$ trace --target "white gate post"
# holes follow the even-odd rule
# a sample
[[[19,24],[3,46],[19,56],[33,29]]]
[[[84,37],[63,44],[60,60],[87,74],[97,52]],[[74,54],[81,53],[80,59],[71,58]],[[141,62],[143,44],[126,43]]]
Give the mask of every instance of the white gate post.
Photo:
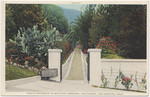
[[[58,76],[53,78],[50,78],[51,80],[58,81],[60,82],[61,80],[62,71],[61,68],[62,70],[61,65],[61,54],[62,50],[60,49],[48,49],[48,68],[51,69],[58,69]]]
[[[89,55],[89,60],[90,58],[89,63],[90,66],[89,67],[89,73],[90,71],[89,75],[90,79],[89,80],[90,85],[95,85],[100,86],[101,84],[101,49],[88,49]]]

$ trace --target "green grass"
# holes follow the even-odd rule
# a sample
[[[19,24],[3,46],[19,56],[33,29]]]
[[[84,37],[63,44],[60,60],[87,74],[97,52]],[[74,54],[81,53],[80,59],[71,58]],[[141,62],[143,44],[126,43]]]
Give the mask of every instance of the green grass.
[[[101,58],[104,59],[124,59],[124,58],[119,56],[115,54],[108,54],[103,57]]]
[[[86,57],[86,61],[88,64],[88,57]]]
[[[36,76],[37,74],[31,71],[29,71],[25,69],[20,68],[9,65],[6,65],[6,72],[5,70],[6,74],[6,80],[11,80],[24,78],[29,77]]]
[[[124,58],[114,54],[107,54],[107,56],[105,55],[106,56],[101,58],[103,59],[124,59]],[[88,64],[88,57],[86,57],[86,61]]]

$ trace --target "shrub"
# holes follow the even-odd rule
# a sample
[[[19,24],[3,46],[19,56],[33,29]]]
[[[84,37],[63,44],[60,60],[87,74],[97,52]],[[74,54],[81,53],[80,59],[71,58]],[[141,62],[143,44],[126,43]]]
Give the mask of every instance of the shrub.
[[[103,54],[103,57],[101,58],[106,59],[124,59],[124,58],[119,56],[116,54]]]
[[[132,88],[133,83],[131,83],[133,75],[132,75],[129,77],[124,75],[120,69],[119,71],[119,76],[116,77],[115,82],[115,87],[117,87],[117,85],[121,80],[122,85],[124,85],[127,91],[128,90],[131,88]]]
[[[56,41],[55,45],[54,43],[54,48],[57,48],[62,49],[62,57],[64,61],[67,57],[69,53],[71,53],[72,50],[68,40],[65,36],[63,39],[62,37],[62,41]]]
[[[108,86],[109,82],[105,76],[103,72],[103,69],[102,72],[101,79],[102,83],[101,87],[105,87],[104,88]]]
[[[102,57],[103,57],[107,58],[109,54],[116,54],[116,56],[119,50],[117,47],[118,44],[113,41],[112,40],[110,36],[106,37],[103,36],[103,38],[100,34],[100,39],[98,44],[97,44],[96,48],[102,49]]]
[[[18,62],[22,64],[26,61],[29,61],[30,65],[32,66],[36,64],[37,63],[33,60],[36,59],[36,58],[43,63],[47,65],[48,61],[48,49],[59,48],[63,50],[62,55],[63,57],[66,56],[71,49],[69,42],[66,38],[67,37],[63,37],[63,36],[56,28],[51,25],[48,25],[46,29],[45,27],[42,32],[39,31],[37,26],[33,26],[33,28],[32,29],[28,28],[27,30],[24,28],[20,28],[17,35],[14,40],[10,39],[9,38],[9,42],[8,43],[6,43],[10,45],[6,45],[7,49],[7,58],[10,58],[14,60],[11,55],[13,54],[17,57],[14,59],[18,58],[17,61]],[[20,50],[15,50],[17,49],[19,49]],[[13,48],[14,50],[12,50]]]

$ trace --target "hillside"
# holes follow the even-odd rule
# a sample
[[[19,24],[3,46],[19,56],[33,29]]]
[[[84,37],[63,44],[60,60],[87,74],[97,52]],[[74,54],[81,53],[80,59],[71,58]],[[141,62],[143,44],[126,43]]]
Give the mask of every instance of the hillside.
[[[80,15],[81,12],[77,10],[73,9],[68,9],[60,7],[64,12],[64,14],[67,19],[69,23],[74,21],[74,19],[77,19],[78,15]]]

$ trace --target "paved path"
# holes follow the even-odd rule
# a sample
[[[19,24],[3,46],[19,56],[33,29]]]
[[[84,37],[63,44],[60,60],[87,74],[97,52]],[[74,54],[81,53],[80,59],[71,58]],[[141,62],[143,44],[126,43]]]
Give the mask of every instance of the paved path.
[[[34,95],[35,92],[40,95],[42,95],[39,93],[43,93],[43,95],[67,95],[64,93],[68,93],[70,95],[91,95],[89,96],[96,95],[100,95],[102,96],[107,95],[111,96],[118,95],[138,95],[138,96],[142,95],[146,95],[146,93],[133,92],[129,91],[124,91],[111,89],[97,88],[93,87],[88,83],[84,80],[83,79],[83,75],[81,55],[81,51],[79,50],[75,50],[74,58],[72,62],[73,62],[71,67],[70,69],[70,73],[67,78],[68,79],[65,79],[61,82],[60,83],[56,82],[54,82],[47,80],[41,80],[40,76],[38,76],[26,78],[16,80],[6,81],[6,92],[5,94],[7,95],[13,92],[15,96],[16,95],[18,94],[14,93],[16,92],[20,93],[18,95],[26,95],[27,93],[31,95]],[[118,93],[119,94],[114,94],[114,93]],[[21,93],[24,92],[23,94]],[[51,94],[52,93],[54,94]]]
[[[42,95],[50,95],[50,93],[57,93],[53,95],[66,95],[63,93],[70,93],[70,95],[83,95],[81,94],[90,95],[114,95],[114,93],[118,93],[120,95],[146,95],[146,93],[142,93],[126,91],[117,90],[109,89],[97,88],[93,87],[89,84],[88,83],[83,81],[84,80],[64,80],[60,83],[56,82],[53,82],[46,80],[45,81],[40,79],[40,76],[38,76],[34,77],[27,78],[16,80],[10,81],[6,81],[6,91],[8,94],[14,92],[18,92],[20,94],[17,95],[21,95],[28,93],[29,94],[35,93],[35,92],[40,94],[41,93],[46,93]],[[13,93],[16,95],[18,94],[16,94],[17,93]],[[21,93],[24,92],[26,92],[25,93]]]
[[[79,50],[75,50],[75,52],[74,57],[72,62],[71,67],[69,74],[67,78],[69,80],[83,80],[83,73],[82,66],[81,55],[81,51]]]

